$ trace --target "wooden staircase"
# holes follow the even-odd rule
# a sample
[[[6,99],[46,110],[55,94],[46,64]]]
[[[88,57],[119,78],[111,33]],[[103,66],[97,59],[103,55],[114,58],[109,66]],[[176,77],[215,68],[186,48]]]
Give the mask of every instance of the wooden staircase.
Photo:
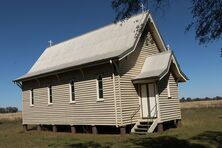
[[[143,120],[138,120],[138,121],[131,130],[131,133],[140,134],[142,134],[153,133],[156,127],[157,127],[158,121],[157,119],[141,119]]]

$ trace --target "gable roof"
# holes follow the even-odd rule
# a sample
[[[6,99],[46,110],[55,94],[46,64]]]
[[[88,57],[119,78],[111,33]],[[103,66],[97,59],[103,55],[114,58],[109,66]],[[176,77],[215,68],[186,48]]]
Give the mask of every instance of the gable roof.
[[[184,73],[182,71],[177,61],[175,56],[171,50],[170,50],[163,52],[147,57],[145,61],[140,74],[139,74],[133,79],[134,83],[140,82],[140,80],[148,79],[161,80],[169,71],[171,64],[172,64],[176,65],[173,67],[176,74],[179,82],[186,82],[188,79]]]
[[[147,12],[145,12],[120,22],[111,24],[101,28],[79,36],[73,38],[50,47],[46,48],[45,50],[36,62],[28,72],[28,73],[17,79],[14,81],[22,81],[26,79],[35,77],[65,69],[71,68],[98,61],[108,60],[116,58],[120,60],[128,54],[134,51],[138,41],[148,20],[152,21],[151,22],[151,28],[154,33],[154,37],[156,37],[160,46],[160,50],[166,50],[165,45],[153,20],[151,15]]]

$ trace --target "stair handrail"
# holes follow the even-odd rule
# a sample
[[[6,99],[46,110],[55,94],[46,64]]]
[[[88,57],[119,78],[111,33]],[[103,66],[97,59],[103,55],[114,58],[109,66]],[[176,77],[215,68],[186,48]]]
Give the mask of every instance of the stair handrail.
[[[157,116],[157,111],[156,106],[157,108],[157,104],[155,104],[155,106],[151,109],[150,113],[150,117],[152,112],[155,108],[156,110],[155,113],[154,111],[154,116],[158,117]]]
[[[156,109],[155,113],[154,111],[154,116],[158,117],[157,116],[157,111],[156,106],[157,108],[157,102],[154,107],[151,109],[150,114],[150,115],[147,115],[150,116],[150,118],[148,116],[147,120],[147,123],[149,123],[150,119],[152,122],[156,121],[152,118],[151,118],[151,114],[153,110]],[[149,127],[147,131],[148,133],[149,129]]]
[[[131,130],[132,128],[132,120],[136,114],[137,114],[140,109],[140,105],[138,105],[138,106],[130,117],[131,121]]]

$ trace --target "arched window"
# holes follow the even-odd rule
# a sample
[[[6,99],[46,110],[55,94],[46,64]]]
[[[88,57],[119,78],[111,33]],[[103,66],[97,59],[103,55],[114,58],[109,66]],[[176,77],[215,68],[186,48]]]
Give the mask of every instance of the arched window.
[[[71,81],[70,84],[70,103],[76,102],[75,101],[75,90],[74,81]]]
[[[30,106],[33,106],[34,104],[34,94],[33,89],[30,89]]]
[[[52,104],[53,103],[52,98],[52,86],[50,84],[48,87],[48,104]]]
[[[171,93],[170,86],[170,82],[169,81],[171,80],[168,80],[167,86],[167,90],[168,98],[171,99]]]
[[[97,78],[97,100],[103,100],[103,82],[102,75],[99,75]]]

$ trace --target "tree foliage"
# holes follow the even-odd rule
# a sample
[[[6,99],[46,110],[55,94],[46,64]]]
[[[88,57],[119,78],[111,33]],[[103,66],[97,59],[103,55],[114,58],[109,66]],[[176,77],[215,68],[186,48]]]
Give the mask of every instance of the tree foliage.
[[[0,108],[0,113],[14,113],[18,112],[18,108],[16,107],[7,107],[5,108]]]
[[[215,97],[211,97],[197,98],[193,98],[187,97],[189,98],[184,98],[184,97],[180,99],[180,102],[186,102],[197,101],[210,100],[222,100],[222,97],[221,96],[217,96]]]
[[[148,9],[148,4],[151,5],[153,5],[156,9],[163,8],[164,4],[168,3],[169,0],[112,0],[112,7],[117,13],[117,17],[116,15],[115,21],[121,20],[127,18],[128,18],[134,14],[142,11],[143,7],[145,9]]]
[[[187,30],[189,30],[193,27],[195,28],[196,38],[197,39],[198,39],[200,44],[208,44],[208,43],[218,39],[221,38],[222,32],[222,0],[192,0],[192,4],[193,4],[192,8],[193,22],[192,22],[188,25]]]
[[[192,29],[195,29],[196,39],[198,40],[200,44],[203,44],[207,45],[209,43],[221,38],[222,34],[222,0],[190,0],[192,5],[191,9],[191,13],[193,18],[193,21],[187,26],[186,31],[188,31]],[[112,8],[116,11],[117,15],[115,19],[115,21],[127,18],[139,12],[141,12],[142,9],[141,4],[142,4],[148,8],[148,4],[153,5],[156,9],[160,9],[164,8],[168,3],[169,5],[169,0],[112,0]]]

